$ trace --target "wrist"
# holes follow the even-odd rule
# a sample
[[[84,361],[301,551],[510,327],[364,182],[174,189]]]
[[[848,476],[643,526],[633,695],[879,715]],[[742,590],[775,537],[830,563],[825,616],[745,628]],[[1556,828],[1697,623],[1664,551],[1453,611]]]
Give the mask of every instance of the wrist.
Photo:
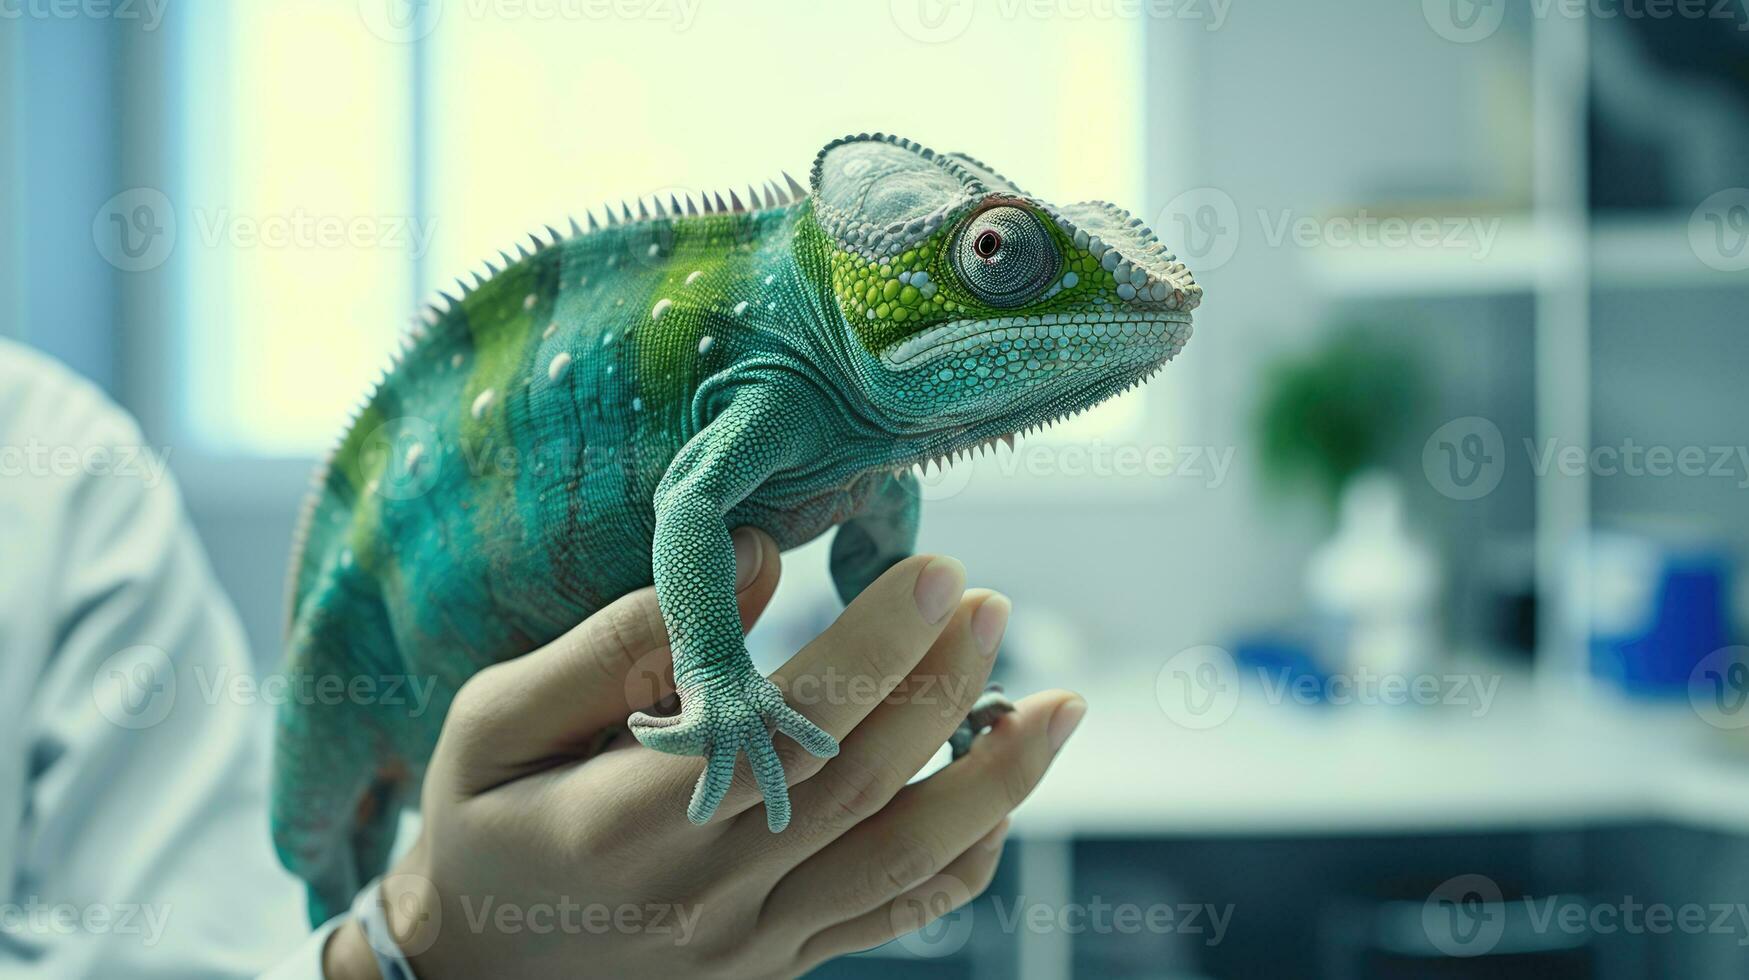
[[[349,918],[331,933],[324,947],[322,958],[323,975],[328,980],[381,980],[374,956],[359,924],[355,919]]]

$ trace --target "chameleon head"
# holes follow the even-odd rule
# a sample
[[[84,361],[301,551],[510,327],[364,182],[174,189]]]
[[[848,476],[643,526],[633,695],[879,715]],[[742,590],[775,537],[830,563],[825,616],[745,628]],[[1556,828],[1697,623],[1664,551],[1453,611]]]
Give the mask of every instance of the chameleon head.
[[[876,134],[839,139],[822,150],[812,171],[812,215],[827,253],[832,293],[866,399],[901,428],[940,435],[928,441],[931,454],[969,447],[1079,411],[1143,381],[1184,346],[1202,291],[1189,272],[1140,220],[1103,201],[1057,207],[1031,197],[988,167],[962,154],[940,154],[901,138]]]

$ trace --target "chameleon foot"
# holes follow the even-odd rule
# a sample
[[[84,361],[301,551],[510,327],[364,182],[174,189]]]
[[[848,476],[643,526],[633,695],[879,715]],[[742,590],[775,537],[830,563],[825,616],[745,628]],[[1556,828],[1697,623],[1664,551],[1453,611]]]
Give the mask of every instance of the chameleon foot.
[[[697,825],[708,822],[731,786],[737,755],[745,751],[766,805],[768,828],[775,833],[787,828],[791,811],[784,771],[773,742],[772,727],[794,739],[813,755],[830,758],[839,751],[836,740],[787,704],[778,686],[756,673],[749,672],[740,680],[700,685],[682,692],[680,714],[655,717],[638,711],[627,722],[635,737],[647,747],[670,754],[704,756],[707,761],[690,803],[687,816]]]
[[[991,683],[975,702],[970,712],[950,738],[951,759],[956,760],[968,753],[976,736],[993,725],[998,718],[1015,710],[1013,703],[1006,698],[1000,685]]]

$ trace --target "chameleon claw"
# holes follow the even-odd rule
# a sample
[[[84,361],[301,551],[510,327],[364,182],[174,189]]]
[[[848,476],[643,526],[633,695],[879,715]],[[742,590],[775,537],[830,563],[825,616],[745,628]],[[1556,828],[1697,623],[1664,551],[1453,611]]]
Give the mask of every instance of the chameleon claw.
[[[826,758],[838,753],[837,740],[788,705],[774,682],[756,674],[738,687],[705,686],[682,693],[680,714],[656,717],[642,712],[632,715],[627,724],[636,738],[647,747],[670,754],[704,756],[707,760],[688,808],[688,818],[697,825],[710,821],[732,785],[736,758],[745,751],[766,806],[768,828],[777,833],[788,827],[791,811],[784,769],[774,746],[772,728],[790,736],[812,754]]]
[[[1001,716],[1013,712],[1016,706],[1004,695],[1001,685],[991,683],[974,703],[971,710],[949,739],[952,760],[956,760],[968,753],[977,735],[991,727]]]

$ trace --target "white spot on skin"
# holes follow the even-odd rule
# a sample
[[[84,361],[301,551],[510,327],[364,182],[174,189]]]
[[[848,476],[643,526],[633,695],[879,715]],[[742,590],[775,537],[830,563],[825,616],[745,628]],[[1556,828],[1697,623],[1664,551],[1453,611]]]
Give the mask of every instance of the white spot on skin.
[[[651,244],[648,248],[647,252],[648,256],[653,258],[660,256],[660,247],[656,244]]]
[[[491,389],[487,389],[479,394],[473,402],[471,408],[472,417],[477,420],[483,418],[490,409],[495,397],[495,392]]]
[[[714,338],[709,335],[705,335],[699,340],[698,347],[698,353],[703,356],[710,350],[714,343]]]
[[[456,353],[451,358],[450,363],[452,368],[460,368],[465,360],[461,353]]]
[[[702,277],[702,270],[695,270],[688,274],[688,275],[684,281],[686,285],[693,285],[698,279]]]
[[[542,336],[543,339],[550,339],[555,333],[557,329],[557,323],[549,323],[543,331]]]
[[[775,275],[767,275],[764,280],[764,284],[768,286],[773,284],[775,280]]]
[[[410,446],[405,454],[403,462],[404,469],[410,473],[414,472],[423,456],[424,448],[422,443],[415,443]]]
[[[553,357],[549,364],[547,373],[550,381],[557,382],[562,379],[568,372],[572,364],[573,359],[568,352],[561,352]]]
[[[658,301],[654,306],[651,313],[651,317],[652,321],[660,321],[661,319],[673,305],[670,299],[665,298]]]
[[[522,305],[524,310],[532,310],[537,302],[536,294],[530,293],[525,298]]]
[[[748,301],[739,301],[733,309],[734,315],[739,316],[744,314],[749,305]]]
[[[641,397],[634,397],[632,401],[632,407],[635,412],[641,411],[643,406]]]
[[[604,347],[611,345],[614,339],[614,334],[610,331],[603,333],[601,344]]]

